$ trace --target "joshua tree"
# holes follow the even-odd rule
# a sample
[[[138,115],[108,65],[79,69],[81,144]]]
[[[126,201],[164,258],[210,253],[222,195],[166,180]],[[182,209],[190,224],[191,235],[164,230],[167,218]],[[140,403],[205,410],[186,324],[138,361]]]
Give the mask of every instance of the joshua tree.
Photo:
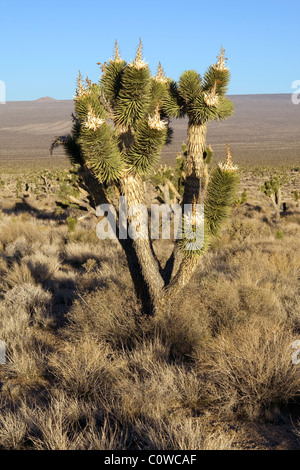
[[[147,63],[143,59],[141,41],[135,59],[128,64],[122,59],[116,42],[113,58],[102,66],[102,75],[98,84],[92,84],[88,78],[84,84],[80,73],[75,98],[75,113],[72,134],[56,138],[52,146],[63,145],[71,161],[77,168],[96,206],[108,200],[107,189],[113,186],[118,194],[126,197],[128,211],[135,204],[144,204],[144,191],[143,178],[150,176],[153,172],[163,145],[171,139],[170,119],[188,116],[188,121],[184,192],[182,204],[192,204],[189,222],[192,234],[199,219],[198,204],[204,203],[204,243],[192,250],[184,234],[174,245],[173,253],[163,270],[155,254],[150,236],[125,239],[118,237],[127,257],[128,265],[137,295],[141,300],[146,312],[155,312],[177,297],[192,275],[202,255],[208,247],[211,238],[218,236],[223,221],[228,217],[236,192],[238,178],[228,147],[226,163],[217,165],[209,177],[208,165],[212,154],[210,149],[206,149],[206,126],[209,121],[229,118],[233,111],[233,105],[225,96],[230,76],[222,48],[216,64],[210,66],[202,78],[193,70],[184,72],[177,83],[166,77],[159,62],[156,76],[152,77]],[[129,215],[127,220],[129,224],[135,219]]]
[[[275,216],[277,219],[280,218],[280,213],[282,197],[281,187],[281,183],[278,176],[274,177],[269,180],[264,182],[264,185],[259,189],[268,197],[269,197],[275,210]]]

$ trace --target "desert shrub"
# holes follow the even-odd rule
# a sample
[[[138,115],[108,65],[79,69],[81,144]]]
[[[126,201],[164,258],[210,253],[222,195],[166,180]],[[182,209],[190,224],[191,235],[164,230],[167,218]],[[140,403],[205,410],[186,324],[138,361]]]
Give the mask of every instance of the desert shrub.
[[[56,384],[69,395],[75,398],[85,398],[103,400],[109,392],[110,387],[115,383],[122,371],[122,360],[115,361],[113,351],[103,342],[98,342],[94,341],[90,338],[84,338],[72,344],[68,342],[62,350],[51,356],[49,363],[50,370]]]
[[[0,448],[4,450],[19,450],[24,449],[27,429],[26,423],[22,415],[19,411],[6,409],[5,411],[0,411]]]
[[[284,234],[282,230],[278,230],[276,233],[276,239],[280,240],[284,238]]]
[[[254,234],[256,232],[256,228],[254,224],[251,222],[245,221],[235,220],[227,230],[231,240],[243,240],[249,236]]]
[[[221,430],[209,431],[203,422],[192,418],[186,418],[179,420],[168,420],[160,419],[142,422],[138,421],[135,426],[135,431],[144,450],[170,450],[174,451],[199,450],[233,450],[233,438],[229,436],[226,432]]]
[[[25,257],[24,261],[28,267],[36,283],[44,284],[48,281],[54,278],[60,267],[60,263],[56,255],[48,255],[38,252],[30,256]]]
[[[209,313],[203,304],[202,300],[202,296],[195,295],[187,295],[182,301],[180,305],[172,305],[170,309],[162,314],[158,313],[155,319],[156,328],[163,340],[169,344],[171,355],[176,358],[189,358],[192,354],[195,348],[205,344],[209,340],[211,335],[210,320]]]
[[[292,362],[292,348],[293,336],[283,324],[264,318],[254,317],[238,329],[223,331],[210,345],[206,352],[199,350],[196,360],[199,372],[204,371],[207,382],[208,391],[215,404],[221,412],[230,417],[239,416],[245,417],[251,420],[275,418],[281,405],[286,404],[300,395],[300,383],[299,372]]]
[[[40,286],[36,286],[31,284],[16,285],[13,289],[7,291],[3,300],[0,306],[0,322],[1,340],[4,341],[6,348],[6,366],[7,370],[11,376],[27,382],[28,384],[33,383],[37,380],[43,380],[47,361],[46,344],[42,332],[46,329],[52,328],[53,324],[51,298],[51,294],[43,290]],[[13,383],[8,382],[3,385],[2,389],[2,393],[11,393],[10,390]],[[15,390],[18,388],[17,383]]]
[[[100,263],[110,258],[114,257],[113,249],[111,248],[106,254],[102,247],[95,246],[91,243],[76,242],[71,242],[66,245],[64,249],[61,253],[61,257],[63,261],[73,265],[75,267],[81,266],[86,263],[88,259],[94,259],[100,266]]]
[[[16,286],[5,294],[5,304],[11,308],[11,309],[16,308],[14,309],[20,308],[27,312],[33,320],[37,314],[42,315],[41,311],[44,311],[45,315],[51,313],[51,301],[52,297],[50,293],[45,291],[39,286],[34,285],[28,283],[18,286]]]
[[[5,274],[1,280],[1,291],[7,291],[17,286],[25,284],[33,284],[34,286],[35,282],[30,270],[26,264],[22,262],[20,264],[16,262],[9,267],[7,267]]]
[[[32,247],[30,243],[29,244],[23,235],[10,243],[7,244],[5,248],[5,254],[10,257],[21,258],[25,256],[30,254],[32,251]]]
[[[121,297],[119,287],[109,281],[109,288],[105,287],[94,291],[90,294],[82,296],[75,301],[67,316],[68,324],[65,330],[65,334],[69,337],[74,338],[90,337],[96,340],[109,342],[113,347],[118,348],[129,347],[137,341],[142,335],[146,333],[149,327],[147,318],[142,319],[140,308],[131,292],[128,288],[124,288]]]
[[[169,351],[169,347],[162,342],[157,336],[153,338],[140,341],[132,351],[128,351],[125,355],[124,374],[117,387],[114,391],[115,397],[112,410],[114,415],[121,423],[132,424],[138,419],[154,419],[158,417],[165,417],[172,413],[180,412],[180,407],[181,399],[180,392],[177,386],[177,366],[168,363]]]
[[[51,396],[47,402],[31,404],[22,399],[17,410],[3,410],[0,414],[0,434],[2,447],[6,449],[52,450],[126,450],[128,437],[125,429],[119,429],[117,425],[110,422],[107,418],[98,416],[97,406],[92,402],[86,402],[66,395],[62,390],[54,389]]]
[[[74,217],[69,217],[66,219],[67,223],[69,232],[74,232],[77,224],[77,219]]]
[[[248,191],[244,190],[240,193],[242,194],[238,197],[236,199],[234,203],[235,206],[239,206],[245,204],[246,204],[247,200],[247,192]]]

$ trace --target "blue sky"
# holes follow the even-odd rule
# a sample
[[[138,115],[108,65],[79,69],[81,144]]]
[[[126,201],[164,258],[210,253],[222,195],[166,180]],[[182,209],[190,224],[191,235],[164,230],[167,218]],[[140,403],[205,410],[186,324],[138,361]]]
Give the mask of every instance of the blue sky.
[[[265,0],[246,2],[228,0],[224,1],[180,0],[153,0],[149,2],[136,1],[68,0],[45,2],[33,0],[26,1],[0,0],[0,79],[6,83],[7,100],[33,100],[43,96],[51,96],[57,99],[72,99],[79,70],[93,81],[98,81],[100,70],[96,62],[103,62],[112,57],[114,42],[118,40],[122,56],[128,61],[133,60],[140,36],[144,47],[144,56],[154,74],[158,63],[162,63],[166,74],[176,80],[184,70],[193,69],[203,73],[208,65],[214,62],[222,44],[225,49],[232,76],[229,94],[292,93],[292,82],[300,79],[299,45],[300,41],[300,0]]]

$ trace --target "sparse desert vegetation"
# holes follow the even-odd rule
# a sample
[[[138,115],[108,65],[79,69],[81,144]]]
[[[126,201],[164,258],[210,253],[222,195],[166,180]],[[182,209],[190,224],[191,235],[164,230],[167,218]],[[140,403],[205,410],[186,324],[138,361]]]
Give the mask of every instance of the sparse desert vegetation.
[[[160,121],[159,106],[152,106],[153,118],[144,113],[141,118],[143,135],[134,148],[131,172],[126,185],[122,173],[135,138],[130,129],[115,123],[124,142],[123,148],[117,138],[114,145],[117,167],[107,157],[93,160],[95,174],[102,171],[101,182],[90,186],[84,178],[90,169],[78,149],[88,144],[87,159],[94,154],[94,132],[105,130],[108,155],[112,144],[109,127],[102,129],[103,120],[93,114],[91,106],[99,107],[97,86],[79,79],[73,133],[55,140],[66,147],[73,164],[71,168],[62,157],[54,159],[47,170],[42,159],[20,170],[15,166],[3,167],[0,178],[0,339],[5,347],[5,360],[0,366],[0,448],[19,450],[189,450],[300,449],[300,365],[295,363],[293,346],[300,338],[300,201],[300,172],[297,166],[239,166],[240,183],[237,190],[236,168],[227,145],[227,163],[215,166],[211,147],[206,147],[204,121],[216,118],[214,106],[220,102],[220,119],[230,115],[232,110],[227,101],[223,101],[224,90],[216,94],[215,74],[227,74],[222,49],[217,65],[208,69],[206,81],[213,86],[204,92],[206,110],[189,107],[189,92],[180,113],[189,115],[187,144],[170,167],[165,157],[162,165],[154,168],[152,155],[162,144],[159,132],[165,132],[165,123]],[[148,210],[153,202],[187,202],[195,204],[207,192],[205,217],[209,224],[210,249],[197,249],[198,260],[188,255],[170,280],[162,276],[174,254],[174,265],[180,252],[174,251],[174,240],[154,240],[148,251],[134,241],[130,242],[142,268],[138,277],[128,262],[130,251],[117,240],[100,240],[97,236],[97,197],[103,190],[107,201],[116,198],[118,192],[132,197],[132,184],[145,191]],[[198,75],[194,71],[182,74],[179,89],[202,93]],[[141,46],[129,73],[146,73],[144,80],[152,81],[140,56]],[[173,116],[182,101],[173,84],[167,108]],[[146,273],[153,257],[161,264],[156,278]],[[155,79],[159,87],[168,87],[168,83],[160,67]],[[202,175],[195,177],[191,165],[199,163]],[[114,63],[123,70],[116,47]],[[172,293],[161,303],[169,283]],[[181,289],[175,283],[178,271]],[[138,130],[139,120],[131,116]],[[146,100],[146,111],[153,98]],[[59,125],[70,130],[65,121]],[[145,87],[149,94],[157,91]],[[188,251],[184,240],[183,252]]]
[[[2,40],[0,87],[0,451],[22,451],[15,454],[34,458],[35,451],[97,451],[98,464],[136,467],[145,465],[203,465],[202,451],[230,451],[300,450],[300,74],[295,50],[299,40],[300,1],[204,2],[104,2],[94,1],[10,2],[1,2],[0,36]],[[80,453],[64,452],[78,459]]]
[[[117,242],[99,240],[96,235],[97,218],[91,213],[87,218],[85,208],[62,202],[55,174],[47,192],[43,186],[28,192],[21,186],[18,196],[11,189],[21,176],[2,173],[0,228],[0,309],[1,339],[6,345],[6,364],[0,365],[1,394],[0,441],[1,449],[182,449],[299,449],[299,413],[300,369],[292,361],[292,343],[300,338],[299,252],[300,205],[293,195],[299,186],[300,176],[297,169],[245,169],[240,170],[241,180],[238,198],[246,189],[247,201],[237,203],[228,222],[203,259],[188,286],[183,301],[174,306],[167,314],[150,317],[144,315],[136,298],[124,255]],[[271,201],[259,190],[271,172],[286,175],[286,183],[282,187],[282,201],[286,202],[287,210],[276,219]],[[157,240],[154,244],[158,257],[163,261],[172,247],[169,240]],[[72,229],[66,220],[70,217],[78,221]]]

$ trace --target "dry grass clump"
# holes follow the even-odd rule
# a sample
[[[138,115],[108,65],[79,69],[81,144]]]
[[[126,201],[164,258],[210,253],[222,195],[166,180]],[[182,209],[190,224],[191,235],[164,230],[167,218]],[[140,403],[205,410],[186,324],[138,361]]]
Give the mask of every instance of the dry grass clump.
[[[171,450],[175,451],[202,450],[233,450],[233,437],[229,435],[221,429],[213,431],[208,431],[207,427],[207,423],[194,418],[184,418],[186,419],[168,420],[158,419],[151,422],[137,422],[136,427],[136,431],[139,437],[140,446],[144,449],[149,450]]]
[[[113,412],[118,418],[119,422],[134,424],[137,419],[152,419],[158,416],[164,417],[171,413],[176,413],[180,407],[180,394],[177,385],[177,368],[171,364],[168,364],[169,348],[158,339],[152,340],[145,340],[138,344],[137,347],[125,354],[125,361],[124,374],[118,386],[115,390],[115,395],[113,405]]]
[[[47,327],[49,321],[51,323],[51,295],[49,292],[45,292],[41,287],[30,284],[25,284],[18,286],[16,286],[5,294],[4,300],[1,304],[0,311],[0,315],[1,335],[4,341],[17,343],[27,336],[27,330],[29,326],[40,324]]]
[[[0,448],[4,450],[19,450],[23,449],[26,436],[27,428],[27,424],[23,416],[19,411],[13,410],[4,410],[6,411],[1,410],[0,417]]]
[[[294,250],[300,245],[296,237],[291,244],[284,244],[280,241],[274,240],[258,240],[251,242],[234,243],[230,246],[224,247],[210,257],[208,267],[203,273],[200,269],[193,282],[195,286],[197,279],[201,286],[202,297],[201,302],[210,313],[213,329],[216,333],[224,326],[231,324],[232,329],[253,315],[268,317],[288,323],[296,331],[299,327],[300,317],[299,312],[300,296],[298,280],[300,275],[300,263],[299,252]]]
[[[27,265],[36,283],[44,285],[50,280],[54,279],[59,271],[61,263],[58,259],[57,255],[47,255],[36,251],[33,255],[24,257],[23,260]]]
[[[237,416],[245,417],[252,420],[274,418],[282,405],[300,396],[300,380],[299,371],[292,362],[292,344],[295,338],[284,324],[265,318],[255,316],[235,330],[225,330],[204,350],[199,350],[195,358],[196,367],[206,380],[207,386],[213,402],[220,412],[230,417]]]
[[[136,342],[140,338],[142,334],[146,334],[150,326],[148,319],[143,317],[140,310],[140,306],[135,299],[132,287],[125,286],[121,287],[123,291],[122,296],[120,296],[120,287],[109,280],[107,287],[99,288],[88,295],[81,295],[74,302],[68,314],[68,326],[64,333],[69,337],[79,339],[85,337],[100,341],[106,341],[115,348],[128,347]]]
[[[0,306],[0,322],[1,340],[6,344],[6,366],[7,372],[12,381],[5,383],[2,387],[2,392],[11,394],[11,385],[15,386],[15,378],[23,382],[35,384],[36,381],[43,381],[47,362],[46,353],[48,341],[38,334],[39,329],[44,330],[51,329],[53,324],[51,305],[51,294],[45,291],[39,286],[26,283],[7,291]],[[15,387],[14,395],[17,389]]]
[[[211,319],[208,311],[203,304],[202,296],[191,294],[189,289],[187,289],[187,295],[179,305],[173,305],[166,311],[158,313],[154,321],[155,329],[164,341],[169,344],[172,357],[180,359],[188,359],[192,356],[193,351],[199,347],[204,346],[211,336]]]
[[[18,408],[14,409],[5,408],[0,415],[0,448],[8,450],[22,450],[26,449],[41,450],[124,450],[127,446],[127,432],[113,425],[107,418],[99,419],[97,408],[93,402],[88,403],[68,396],[61,390],[54,389],[49,400],[43,404],[29,404],[23,399]]]
[[[0,295],[15,287],[20,285],[27,284],[34,284],[35,282],[30,270],[26,264],[22,263],[16,261],[9,265],[6,260],[3,259],[2,264],[2,275],[0,281]]]
[[[45,221],[39,220],[33,217],[29,220],[23,220],[22,215],[14,216],[3,215],[0,224],[0,239],[3,247],[8,249],[11,254],[16,246],[16,244],[28,254],[29,247],[38,246],[43,246],[50,226],[55,223],[48,220],[46,225]]]
[[[103,342],[97,342],[85,337],[74,344],[66,344],[62,350],[52,355],[49,362],[50,372],[54,379],[56,384],[65,391],[68,395],[79,399],[84,398],[104,400],[110,389],[117,381],[123,369],[123,362],[121,358],[115,358],[113,350],[108,345]]]

